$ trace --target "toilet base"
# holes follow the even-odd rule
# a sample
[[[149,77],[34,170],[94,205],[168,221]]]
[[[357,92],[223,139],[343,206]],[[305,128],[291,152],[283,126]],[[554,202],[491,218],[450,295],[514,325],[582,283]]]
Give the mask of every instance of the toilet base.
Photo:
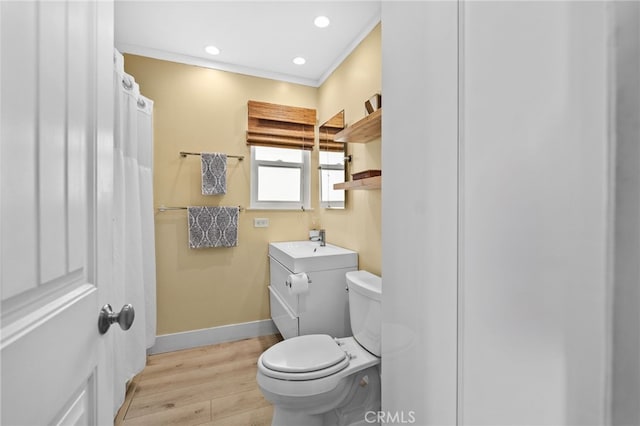
[[[274,412],[272,422],[272,426],[298,426],[302,425],[309,426],[324,426],[324,417],[322,414],[316,415],[306,413],[298,411],[289,410],[284,408],[274,407]]]
[[[343,426],[352,425],[370,425],[375,418],[375,414],[380,410],[381,398],[381,387],[379,370],[377,366],[373,366],[349,376],[340,384],[342,389],[338,390],[340,396],[331,404],[322,404],[314,407],[308,406],[301,400],[292,401],[288,404],[275,405],[272,426],[314,426],[337,425]]]

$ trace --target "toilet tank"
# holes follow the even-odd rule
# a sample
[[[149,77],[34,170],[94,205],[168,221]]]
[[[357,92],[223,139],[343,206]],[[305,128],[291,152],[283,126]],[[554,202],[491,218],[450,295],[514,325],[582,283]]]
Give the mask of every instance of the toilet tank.
[[[346,279],[349,292],[349,306],[351,326],[354,337],[359,344],[373,354],[379,357],[381,356],[381,278],[364,270],[346,272]]]

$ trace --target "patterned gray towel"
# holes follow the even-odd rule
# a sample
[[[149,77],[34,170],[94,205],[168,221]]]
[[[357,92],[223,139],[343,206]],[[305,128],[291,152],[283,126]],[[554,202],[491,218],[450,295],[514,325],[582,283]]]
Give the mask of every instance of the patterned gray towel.
[[[238,245],[238,225],[239,207],[188,207],[189,239],[189,248],[224,247],[233,247]]]
[[[225,153],[203,153],[201,155],[202,192],[203,195],[226,194],[226,185],[227,157]]]

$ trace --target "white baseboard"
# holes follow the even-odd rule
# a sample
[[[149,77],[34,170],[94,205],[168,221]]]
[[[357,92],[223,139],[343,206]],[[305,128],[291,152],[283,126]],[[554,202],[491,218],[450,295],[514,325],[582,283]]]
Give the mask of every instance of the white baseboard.
[[[244,323],[234,324],[224,326],[156,336],[155,345],[148,349],[148,354],[155,354],[209,345],[279,333],[276,327],[271,319]]]

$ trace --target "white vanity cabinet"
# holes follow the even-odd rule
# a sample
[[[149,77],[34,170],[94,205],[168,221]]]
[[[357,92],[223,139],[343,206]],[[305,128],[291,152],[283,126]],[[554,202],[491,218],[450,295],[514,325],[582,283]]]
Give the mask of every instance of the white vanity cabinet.
[[[271,316],[283,338],[309,334],[328,334],[334,337],[343,337],[351,335],[349,316],[348,295],[346,288],[346,272],[357,270],[358,256],[356,252],[329,244],[321,247],[318,242],[302,241],[269,243],[270,273],[270,283],[269,288]],[[290,274],[302,273],[306,273],[310,280],[308,291],[295,295],[286,283]]]

